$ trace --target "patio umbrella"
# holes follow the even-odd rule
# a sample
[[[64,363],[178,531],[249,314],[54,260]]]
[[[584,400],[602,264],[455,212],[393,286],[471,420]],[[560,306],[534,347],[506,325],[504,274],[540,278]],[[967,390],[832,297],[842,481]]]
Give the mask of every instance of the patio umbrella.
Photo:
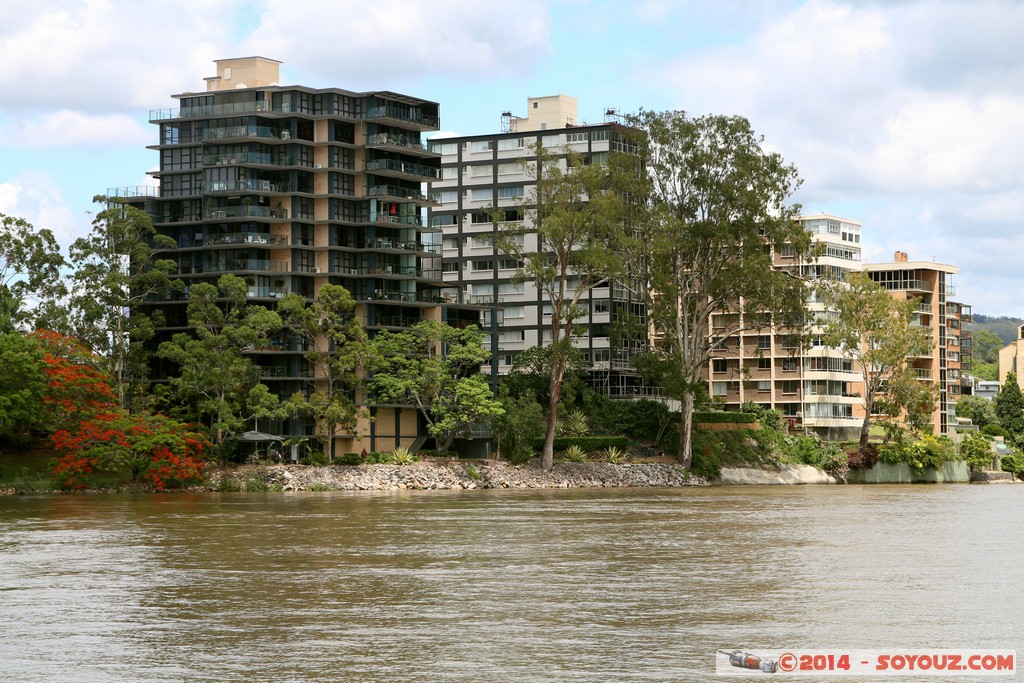
[[[236,437],[239,442],[258,442],[283,441],[283,437],[268,434],[258,431],[248,431]]]

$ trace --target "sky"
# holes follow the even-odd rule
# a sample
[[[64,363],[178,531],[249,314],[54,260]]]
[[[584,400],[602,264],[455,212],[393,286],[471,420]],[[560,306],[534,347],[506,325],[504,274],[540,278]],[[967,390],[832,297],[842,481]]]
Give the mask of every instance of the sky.
[[[525,116],[527,98],[558,94],[577,97],[581,122],[602,123],[606,111],[684,110],[691,114],[745,115],[770,148],[796,167],[803,182],[793,199],[808,213],[829,213],[862,222],[865,262],[890,262],[896,249],[908,252],[911,259],[957,265],[955,300],[972,305],[976,314],[1024,316],[1024,51],[1024,3],[1011,0],[516,0],[393,0],[309,2],[302,0],[164,0],[157,4],[135,0],[37,0],[30,3],[6,3],[0,39],[0,212],[52,230],[64,246],[89,231],[93,197],[111,188],[153,184],[147,172],[157,169],[157,126],[148,123],[150,110],[177,107],[172,94],[203,91],[217,59],[257,55],[281,61],[281,85],[396,91],[441,103],[441,134],[473,135],[500,131],[502,111]]]

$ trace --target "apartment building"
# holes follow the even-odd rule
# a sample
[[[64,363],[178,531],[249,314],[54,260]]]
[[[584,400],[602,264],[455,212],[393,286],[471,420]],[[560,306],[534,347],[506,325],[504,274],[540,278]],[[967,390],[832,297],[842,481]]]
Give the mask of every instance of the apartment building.
[[[1006,382],[1007,377],[1010,372],[1016,373],[1018,383],[1024,390],[1024,326],[1018,326],[1017,331],[1017,338],[1001,349],[998,355],[998,364],[999,380],[991,394],[993,398],[1001,385]]]
[[[624,128],[613,119],[597,124],[579,123],[576,98],[560,95],[527,99],[527,116],[502,115],[501,132],[431,140],[430,150],[441,155],[440,177],[430,185],[440,204],[431,210],[432,226],[443,231],[443,276],[446,284],[456,288],[471,302],[490,307],[485,328],[498,336],[493,346],[498,350],[492,370],[496,376],[508,373],[518,352],[551,343],[551,305],[532,282],[515,282],[514,277],[521,264],[496,247],[494,237],[506,224],[524,225],[530,220],[523,204],[529,201],[534,180],[522,165],[536,161],[535,145],[541,145],[546,153],[561,157],[564,169],[565,149],[581,154],[585,163],[603,164],[611,153],[625,150]],[[639,296],[619,282],[589,291],[581,303],[589,310],[576,324],[586,329],[586,334],[574,341],[590,364],[592,385],[612,398],[630,398],[648,393],[632,368],[630,357],[647,348],[643,334],[624,340],[613,334],[616,323],[629,316],[642,327],[646,322]],[[540,249],[536,234],[519,235],[526,250]]]
[[[809,345],[783,326],[765,320],[765,324],[743,325],[747,329],[738,336],[726,339],[717,348],[707,370],[709,394],[728,409],[737,410],[748,401],[781,411],[792,427],[803,428],[829,440],[855,438],[863,419],[862,382],[860,372],[850,357],[837,349],[826,347],[820,337],[811,336]],[[794,250],[784,248],[774,254],[775,267],[789,269],[808,278],[845,278],[848,273],[861,270],[861,223],[827,214],[801,216],[801,222],[813,241],[821,245],[822,255],[814,261],[801,260]],[[811,291],[806,306],[806,315],[825,320],[835,313],[827,310]],[[727,313],[712,316],[712,333],[735,327],[734,321],[725,320]]]
[[[935,434],[950,435],[956,432],[955,404],[961,395],[971,393],[972,385],[967,374],[973,369],[972,334],[964,329],[964,324],[972,322],[971,307],[949,299],[956,294],[952,277],[959,272],[957,266],[921,261],[910,261],[906,252],[897,251],[891,263],[866,264],[865,270],[873,281],[884,287],[895,297],[902,299],[919,299],[918,307],[911,324],[926,328],[931,334],[933,350],[912,360],[913,369],[920,381],[936,385],[938,400],[933,416],[932,425]]]
[[[177,94],[178,108],[151,112],[150,119],[158,128],[159,170],[153,173],[160,187],[145,200],[159,232],[176,239],[177,276],[186,284],[215,281],[226,272],[245,278],[251,302],[271,307],[284,295],[293,292],[310,299],[327,283],[345,286],[357,301],[356,314],[371,334],[383,329],[402,329],[423,319],[461,318],[477,323],[479,313],[441,307],[446,285],[442,277],[440,231],[425,220],[426,208],[435,204],[422,188],[438,179],[442,156],[426,146],[420,135],[439,128],[439,104],[388,91],[363,92],[279,85],[279,61],[258,57],[217,60],[217,75],[206,79],[206,92]],[[252,355],[263,380],[279,397],[312,390],[317,380],[298,340],[285,335]],[[414,408],[374,405],[372,422],[360,424],[358,448],[354,433],[336,440],[336,452],[411,446],[424,433]],[[155,303],[165,314],[164,338],[187,327],[185,296]],[[268,426],[278,434],[312,434],[310,424],[289,423]],[[175,369],[156,366],[157,381]]]

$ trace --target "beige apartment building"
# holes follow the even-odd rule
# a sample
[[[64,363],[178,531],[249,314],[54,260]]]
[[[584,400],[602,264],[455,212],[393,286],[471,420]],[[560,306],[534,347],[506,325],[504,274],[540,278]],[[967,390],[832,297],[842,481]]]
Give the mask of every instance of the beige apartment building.
[[[918,309],[911,324],[926,328],[931,333],[932,349],[930,353],[912,359],[913,368],[920,381],[932,384],[937,388],[938,400],[932,419],[934,434],[953,435],[956,430],[955,404],[961,395],[972,392],[970,381],[964,373],[972,371],[972,334],[964,330],[964,324],[971,322],[971,307],[954,301],[948,298],[955,295],[953,276],[959,272],[956,266],[926,261],[910,261],[906,252],[897,251],[891,263],[867,264],[865,269],[871,279],[888,290],[893,296],[902,299],[919,299]]]

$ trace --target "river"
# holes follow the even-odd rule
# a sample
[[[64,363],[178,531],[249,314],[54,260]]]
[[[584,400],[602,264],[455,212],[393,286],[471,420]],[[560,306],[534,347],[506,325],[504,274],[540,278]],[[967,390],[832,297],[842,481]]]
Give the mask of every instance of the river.
[[[1024,631],[1024,485],[879,485],[529,491],[111,495],[0,498],[0,681],[36,681],[397,681],[406,682],[712,681],[716,649],[841,648],[876,649],[902,647],[1019,649]]]

